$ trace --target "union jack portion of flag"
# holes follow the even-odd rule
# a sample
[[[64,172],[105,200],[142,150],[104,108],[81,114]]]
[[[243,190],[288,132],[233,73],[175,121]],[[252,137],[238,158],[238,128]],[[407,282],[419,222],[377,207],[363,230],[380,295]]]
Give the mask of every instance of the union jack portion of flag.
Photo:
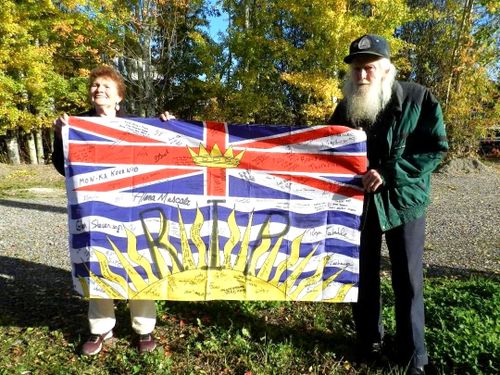
[[[130,118],[71,117],[68,127],[63,128],[68,202],[70,251],[75,289],[84,296],[92,298],[198,300],[227,299],[252,300],[295,300],[348,302],[357,300],[359,230],[363,204],[361,175],[366,169],[366,134],[361,131],[339,126],[280,126],[173,120],[162,122],[158,119]]]

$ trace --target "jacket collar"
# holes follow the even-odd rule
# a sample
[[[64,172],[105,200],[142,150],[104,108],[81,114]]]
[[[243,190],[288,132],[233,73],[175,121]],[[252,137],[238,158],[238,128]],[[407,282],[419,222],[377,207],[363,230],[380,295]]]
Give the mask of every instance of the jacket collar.
[[[392,88],[392,93],[391,98],[387,104],[378,117],[376,121],[371,128],[373,132],[375,130],[379,131],[383,129],[388,130],[394,123],[394,122],[401,118],[402,113],[403,99],[403,89],[401,85],[398,81],[394,81]]]
[[[390,101],[388,105],[391,109],[393,111],[400,113],[402,112],[403,100],[403,89],[399,81],[395,81],[392,88],[392,96]]]
[[[397,81],[395,81],[392,88],[392,94],[391,98],[389,102],[386,106],[381,115],[378,119],[377,122],[380,127],[388,129],[390,127],[401,118],[402,114],[403,102],[403,89],[401,84]]]

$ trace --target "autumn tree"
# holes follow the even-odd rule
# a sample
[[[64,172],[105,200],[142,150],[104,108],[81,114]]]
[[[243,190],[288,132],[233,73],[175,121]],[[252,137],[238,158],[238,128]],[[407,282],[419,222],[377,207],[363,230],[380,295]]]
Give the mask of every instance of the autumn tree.
[[[397,35],[409,43],[409,48],[403,52],[410,62],[410,67],[405,73],[408,78],[430,87],[442,103],[451,148],[450,152],[451,156],[471,155],[477,151],[477,139],[481,132],[498,121],[499,115],[498,101],[499,97],[498,86],[498,65],[499,55],[497,41],[499,25],[499,16],[495,12],[495,2],[468,0],[455,2],[427,1],[410,1],[413,12],[417,15],[416,20],[403,25],[398,30]]]
[[[221,81],[215,68],[220,62],[221,48],[214,42],[213,38],[208,32],[208,17],[211,13],[210,1],[202,0],[188,1],[187,0],[165,2],[162,8],[162,16],[160,24],[160,35],[164,36],[160,44],[161,50],[159,70],[163,78],[162,85],[162,90],[159,97],[164,107],[171,108],[184,117],[191,118],[202,115],[210,103],[210,98],[216,96],[221,87]]]
[[[83,6],[88,1],[44,1],[4,1],[0,11],[0,134],[6,141],[9,161],[17,163],[24,159],[33,163],[45,161],[44,152],[50,147],[50,141],[42,142],[42,131],[49,128],[56,113],[84,108],[86,101],[86,67],[100,61],[100,54],[106,52],[106,45],[102,36],[108,32],[95,26],[92,17],[85,13]],[[19,149],[26,150],[25,155],[22,159],[19,153]]]
[[[49,2],[41,2],[36,5],[25,2],[6,1],[0,9],[0,135],[4,135],[9,158],[13,163],[19,163],[21,159],[19,152],[18,142],[28,142],[28,159],[33,163],[38,163],[33,130],[38,131],[42,126],[46,117],[52,112],[52,103],[48,90],[49,86],[47,76],[52,75],[51,58],[54,50],[52,46],[44,44],[33,31],[38,17],[50,15],[53,10]]]
[[[92,12],[94,19],[105,25],[113,40],[110,46],[114,52],[103,60],[117,67],[127,83],[127,104],[129,112],[142,116],[156,116],[158,112],[167,109],[174,111],[180,116],[190,118],[202,111],[214,85],[213,68],[218,50],[208,33],[206,17],[210,9],[207,1],[199,0],[192,1],[182,0],[117,0],[105,2],[98,10],[94,5]]]
[[[351,41],[366,32],[377,33],[389,37],[396,51],[402,47],[402,43],[392,37],[394,29],[409,18],[404,0],[365,2],[338,0],[318,1],[295,0],[291,1],[243,0],[227,0],[221,2],[222,8],[229,15],[230,23],[224,45],[227,59],[223,74],[227,88],[225,97],[221,98],[228,118],[251,122],[318,123],[324,122],[332,112],[336,101],[341,96],[340,89],[345,65],[342,60],[346,54]]]

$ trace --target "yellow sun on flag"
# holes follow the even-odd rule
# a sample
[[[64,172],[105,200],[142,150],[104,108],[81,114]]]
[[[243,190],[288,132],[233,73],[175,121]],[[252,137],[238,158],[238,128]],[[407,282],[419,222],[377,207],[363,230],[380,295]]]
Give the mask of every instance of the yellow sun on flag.
[[[108,238],[110,244],[128,277],[124,277],[112,271],[106,255],[96,250],[93,251],[100,266],[102,277],[97,276],[87,267],[91,280],[111,299],[138,299],[192,301],[215,300],[288,300],[335,302],[343,302],[354,284],[342,284],[336,290],[335,295],[324,298],[324,291],[330,286],[344,270],[339,271],[323,281],[323,270],[329,258],[323,257],[314,273],[298,282],[302,273],[317,250],[318,244],[304,257],[300,259],[300,248],[304,234],[297,237],[291,243],[290,252],[286,258],[278,263],[274,273],[272,271],[277,260],[284,235],[279,236],[273,245],[269,235],[270,225],[268,221],[263,224],[261,242],[256,249],[250,248],[250,231],[253,219],[253,212],[243,234],[236,222],[234,209],[226,222],[230,230],[230,236],[223,249],[219,249],[219,240],[217,232],[212,240],[208,249],[201,236],[201,229],[205,221],[201,211],[197,208],[195,219],[188,234],[179,208],[178,213],[181,248],[179,253],[169,240],[169,222],[160,210],[160,229],[156,240],[145,225],[144,230],[154,265],[137,251],[137,237],[127,228],[127,248],[125,254]],[[86,278],[79,278],[86,297],[97,298],[91,294]],[[134,267],[141,266],[147,277],[143,277]],[[190,245],[190,241],[194,246],[196,253]],[[239,247],[235,258],[233,253]]]

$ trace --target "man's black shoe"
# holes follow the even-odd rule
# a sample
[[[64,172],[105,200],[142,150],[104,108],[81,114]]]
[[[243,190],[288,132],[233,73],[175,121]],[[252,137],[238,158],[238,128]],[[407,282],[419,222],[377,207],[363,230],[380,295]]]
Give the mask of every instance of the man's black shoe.
[[[382,346],[382,342],[375,342],[368,344],[359,344],[357,352],[358,354],[358,358],[360,362],[369,364],[380,363],[384,361]]]

